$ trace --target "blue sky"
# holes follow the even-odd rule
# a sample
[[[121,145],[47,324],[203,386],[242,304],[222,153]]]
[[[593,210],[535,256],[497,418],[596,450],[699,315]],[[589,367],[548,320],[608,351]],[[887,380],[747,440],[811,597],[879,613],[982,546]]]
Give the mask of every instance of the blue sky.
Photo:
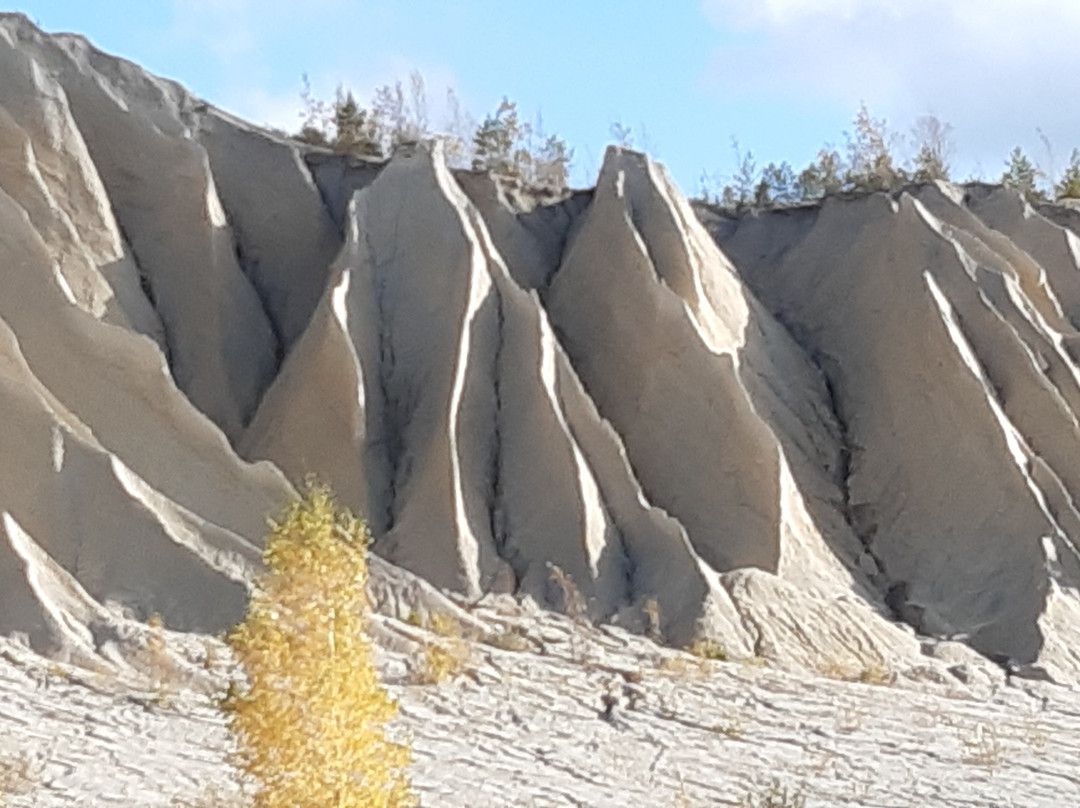
[[[953,125],[958,172],[997,177],[1010,148],[1020,144],[1046,169],[1059,171],[1080,139],[1080,105],[1074,100],[1080,68],[1080,0],[672,0],[662,3],[639,0],[550,0],[543,4],[488,0],[347,2],[343,0],[175,0],[171,2],[96,2],[92,0],[30,0],[14,6],[46,29],[82,32],[101,49],[127,57],[157,73],[179,80],[205,99],[252,120],[293,129],[299,125],[301,74],[309,74],[316,95],[327,97],[342,82],[366,100],[375,88],[419,69],[426,77],[436,119],[446,87],[453,87],[467,110],[480,119],[507,94],[528,118],[541,111],[546,129],[565,138],[575,149],[575,181],[590,184],[615,120],[631,127],[636,140],[665,162],[685,191],[696,191],[702,171],[729,174],[734,168],[732,136],[761,162],[786,160],[805,165],[825,141],[839,145],[861,100],[903,134],[918,116],[931,112]],[[1047,152],[1035,128],[1043,131],[1053,148]]]

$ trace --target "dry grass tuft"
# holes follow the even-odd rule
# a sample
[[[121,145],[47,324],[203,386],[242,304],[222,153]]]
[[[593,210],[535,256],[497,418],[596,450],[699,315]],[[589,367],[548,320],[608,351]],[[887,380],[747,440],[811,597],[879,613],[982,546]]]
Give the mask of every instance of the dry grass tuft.
[[[729,657],[726,647],[720,642],[707,638],[696,640],[696,641],[686,648],[687,652],[696,657],[703,659],[715,661],[727,661]]]
[[[1040,755],[1044,753],[1047,747],[1049,740],[1048,734],[1040,727],[1036,723],[1032,722],[1025,726],[1021,738],[1023,744],[1036,753]]]
[[[827,678],[840,681],[851,681],[852,677],[852,668],[848,665],[842,663],[832,658],[820,660],[816,666],[818,673]]]
[[[859,672],[856,680],[863,683],[882,686],[886,686],[894,684],[896,680],[896,673],[888,669],[880,662],[866,664]]]
[[[174,797],[170,803],[170,808],[248,808],[252,803],[251,797],[239,791],[227,792],[215,787],[210,787],[198,797],[191,798],[183,797]]]
[[[993,768],[1000,762],[1002,755],[1002,750],[995,726],[987,724],[980,723],[975,725],[969,733],[960,732],[960,740],[964,749],[964,753],[961,759],[963,763],[967,764],[984,766],[989,769]]]
[[[646,620],[645,631],[645,635],[650,639],[658,643],[662,643],[663,639],[660,610],[658,602],[656,598],[648,598],[643,605],[643,612]]]
[[[710,672],[708,661],[699,657],[680,654],[663,658],[657,667],[661,671],[669,673],[678,678],[688,678],[700,680],[708,676]]]
[[[471,655],[471,647],[459,620],[452,616],[441,612],[432,612],[420,624],[441,638],[441,639],[425,643],[423,653],[413,674],[413,683],[428,685],[454,678],[463,671]]]
[[[895,672],[887,668],[882,660],[854,664],[847,662],[841,662],[831,657],[818,662],[817,669],[820,674],[828,678],[840,681],[857,682],[881,686],[887,686],[895,683],[897,676]]]
[[[487,634],[481,639],[484,644],[504,650],[520,652],[533,650],[533,646],[523,630],[517,627],[512,627]]]
[[[172,702],[174,690],[182,675],[175,661],[170,655],[164,634],[164,622],[161,614],[153,613],[148,617],[146,624],[148,631],[143,649],[141,662],[154,687],[155,693],[152,701],[160,706],[168,707]]]
[[[440,612],[434,612],[429,615],[428,622],[428,628],[435,633],[443,637],[458,639],[463,637],[463,632],[461,624],[458,620],[451,615]]]
[[[561,569],[558,565],[549,562],[547,566],[549,571],[549,582],[554,592],[553,601],[556,609],[561,610],[565,615],[578,622],[588,622],[588,611],[586,599],[570,574]]]
[[[781,784],[778,780],[774,779],[764,790],[758,793],[748,793],[741,802],[742,808],[805,808],[806,798],[800,789],[793,789]]]
[[[461,640],[449,643],[430,643],[426,644],[420,663],[415,672],[414,680],[416,684],[428,685],[435,684],[455,677],[463,671],[469,658],[469,649]]]
[[[29,793],[39,781],[41,773],[40,767],[36,766],[29,756],[25,754],[0,757],[0,804],[2,804],[4,795],[23,795]]]

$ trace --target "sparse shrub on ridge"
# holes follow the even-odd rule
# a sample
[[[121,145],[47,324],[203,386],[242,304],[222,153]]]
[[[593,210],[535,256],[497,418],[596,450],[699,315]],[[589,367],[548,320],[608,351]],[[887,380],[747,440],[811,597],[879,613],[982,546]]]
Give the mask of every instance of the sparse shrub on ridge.
[[[735,168],[731,175],[724,177],[717,172],[702,171],[697,200],[732,213],[768,209],[812,202],[837,194],[867,194],[882,191],[896,191],[911,182],[951,181],[953,149],[953,126],[930,114],[918,117],[910,131],[908,158],[903,160],[895,153],[905,142],[883,119],[874,118],[863,103],[854,118],[851,131],[845,133],[842,152],[829,143],[822,147],[813,161],[798,173],[786,162],[772,162],[759,168],[751,151],[743,151],[733,138]],[[1059,177],[1054,170],[1044,170],[1028,157],[1021,147],[1016,147],[1005,161],[1006,169],[998,181],[1005,187],[1016,189],[1030,202],[1048,202],[1052,191],[1053,200],[1080,199],[1080,150],[1074,149],[1070,162]],[[1040,134],[1052,164],[1052,147],[1040,130]]]
[[[854,120],[854,132],[850,134],[845,133],[848,153],[848,167],[847,184],[855,191],[879,191],[897,187],[908,180],[907,174],[895,161],[892,150],[897,138],[889,129],[886,119],[874,119],[863,102]]]
[[[913,179],[918,182],[925,182],[950,179],[950,160],[953,147],[951,137],[953,129],[952,125],[944,122],[932,115],[924,115],[916,120],[912,133],[918,146],[918,150],[913,159]]]
[[[351,91],[339,85],[332,103],[315,98],[305,75],[301,94],[303,123],[295,139],[309,144],[331,148],[337,152],[378,159],[391,153],[399,146],[413,144],[427,137],[441,140],[450,165],[488,171],[502,178],[516,181],[536,190],[559,193],[567,188],[574,152],[561,137],[546,132],[540,115],[533,124],[520,119],[516,103],[504,97],[495,112],[479,123],[462,110],[457,97],[450,89],[447,93],[447,119],[438,131],[433,126],[428,106],[426,84],[418,70],[410,74],[407,90],[401,81],[377,88],[370,107],[359,103]]]
[[[821,198],[828,195],[837,193],[842,189],[844,182],[843,176],[844,170],[841,156],[832,146],[826,145],[819,150],[816,160],[804,169],[799,175],[797,181],[800,201],[807,201]]]
[[[332,145],[335,151],[367,157],[381,157],[383,153],[377,118],[358,103],[351,91],[346,91],[339,87],[333,107],[333,119],[336,135]]]
[[[758,169],[751,151],[742,152],[737,141],[732,139],[736,168],[730,183],[720,188],[719,175],[703,172],[699,199],[732,211],[780,207],[812,201],[841,192],[871,192],[895,188],[910,180],[910,172],[901,166],[894,154],[894,148],[899,139],[883,119],[874,118],[862,103],[853,121],[852,132],[844,133],[845,143],[843,155],[830,144],[823,145],[814,161],[798,173],[788,162],[772,162]],[[915,159],[916,171],[934,172],[935,178],[947,171],[946,159],[951,146],[949,139],[952,127],[931,116],[925,116],[917,122],[916,133],[920,138],[920,150]]]
[[[1047,201],[1044,193],[1037,188],[1037,182],[1042,174],[1023,151],[1021,147],[1017,146],[1013,149],[1006,163],[1006,169],[1001,178],[1001,184],[1009,188],[1015,189],[1029,201]]]
[[[1074,148],[1070,157],[1070,161],[1058,183],[1054,187],[1055,200],[1068,199],[1080,199],[1080,149]]]
[[[310,483],[301,499],[293,502],[273,525],[264,552],[266,570],[257,578],[246,618],[227,637],[246,675],[245,683],[232,686],[222,702],[237,742],[236,763],[258,783],[255,808],[291,808],[302,805],[325,805],[340,808],[392,808],[415,804],[404,772],[410,758],[409,747],[388,740],[385,727],[397,709],[378,680],[366,627],[370,606],[366,596],[368,532],[363,522],[337,506],[327,488]]]

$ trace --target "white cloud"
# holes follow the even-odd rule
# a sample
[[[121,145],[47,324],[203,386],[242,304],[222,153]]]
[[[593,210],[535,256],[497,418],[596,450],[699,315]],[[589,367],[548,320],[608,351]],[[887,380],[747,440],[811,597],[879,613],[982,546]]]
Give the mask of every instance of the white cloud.
[[[860,13],[884,11],[895,5],[887,0],[759,0],[755,2],[739,2],[735,0],[705,0],[703,7],[710,20],[719,25],[750,29],[787,26],[813,17],[845,20],[850,19]]]
[[[178,42],[194,42],[204,45],[224,64],[235,64],[253,55],[271,32],[310,29],[313,19],[332,19],[347,5],[346,0],[306,0],[302,5],[290,0],[172,0],[172,24],[167,36]]]
[[[291,0],[173,0],[170,28],[160,36],[163,44],[185,51],[195,46],[208,55],[208,77],[200,89],[212,102],[252,122],[294,131],[302,124],[301,74],[308,75],[314,99],[331,100],[338,85],[350,89],[361,103],[370,103],[376,88],[402,80],[407,90],[410,72],[418,69],[426,80],[430,123],[441,127],[447,112],[446,88],[457,86],[452,71],[442,65],[413,60],[401,53],[385,51],[377,40],[364,42],[395,13],[394,8],[362,9],[348,0],[306,0],[301,4]],[[364,36],[356,36],[349,30],[363,24]]]
[[[1076,0],[759,0],[704,0],[702,12],[728,43],[713,52],[705,81],[721,94],[805,101],[842,105],[853,111],[863,99],[875,114],[884,114],[905,124],[929,109],[955,125],[961,151],[974,160],[1002,156],[1005,145],[1038,143],[1034,127],[1042,127],[1061,153],[1080,143],[1080,106],[1072,101],[1076,76],[1080,75],[1080,2]]]
[[[1017,21],[1056,31],[1068,37],[1076,31],[1061,31],[1062,23],[1080,21],[1080,4],[1073,0],[759,0],[750,4],[744,0],[703,0],[702,9],[710,21],[720,26],[753,29],[782,28],[807,22],[827,20],[836,23],[847,24],[871,21],[902,25],[907,21],[924,18],[928,13],[943,21],[983,32],[998,29],[1012,32]]]

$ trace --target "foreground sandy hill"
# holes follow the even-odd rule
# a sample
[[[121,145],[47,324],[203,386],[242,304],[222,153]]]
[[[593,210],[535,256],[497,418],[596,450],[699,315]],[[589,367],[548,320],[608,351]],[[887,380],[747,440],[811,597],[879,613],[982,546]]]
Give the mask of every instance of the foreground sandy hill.
[[[378,621],[383,671],[401,708],[394,729],[413,743],[412,781],[423,806],[474,808],[586,806],[590,808],[719,806],[792,807],[801,796],[806,807],[846,806],[865,808],[1055,808],[1080,802],[1080,698],[1065,688],[1002,678],[969,686],[930,668],[874,671],[872,682],[842,681],[860,672],[832,668],[823,675],[782,671],[759,659],[708,662],[612,628],[591,629],[558,615],[541,614],[500,601],[471,610],[466,619],[486,631],[485,640],[456,641],[387,617]],[[0,649],[0,782],[7,783],[6,807],[109,806],[228,808],[243,805],[237,773],[226,763],[230,743],[220,714],[205,694],[222,686],[225,658],[214,640],[194,642],[172,637],[175,660],[142,679],[62,667],[10,645]],[[461,671],[437,684],[419,683],[425,643],[442,643],[461,659]],[[212,675],[204,671],[207,648],[212,649]],[[790,801],[765,802],[786,792]]]

